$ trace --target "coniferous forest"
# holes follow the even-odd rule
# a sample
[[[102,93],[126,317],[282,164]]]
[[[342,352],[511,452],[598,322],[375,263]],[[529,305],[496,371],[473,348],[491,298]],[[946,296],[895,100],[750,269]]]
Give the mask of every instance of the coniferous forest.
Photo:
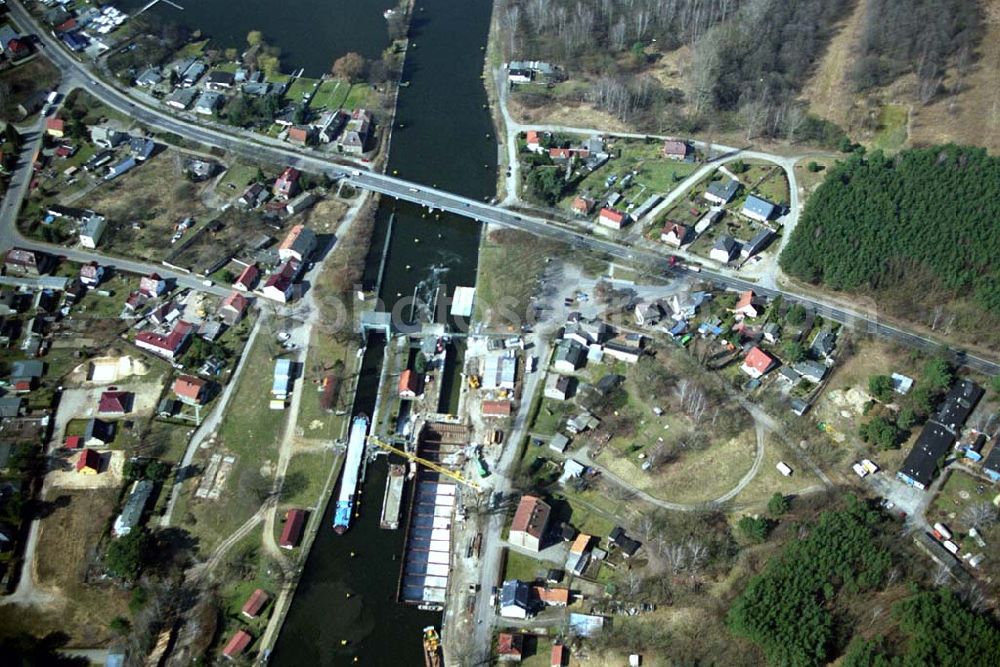
[[[995,259],[1000,255],[1000,158],[988,156],[984,149],[951,145],[904,151],[896,155],[855,155],[831,169],[829,175],[808,201],[800,221],[780,259],[782,269],[794,277],[839,290],[869,290],[892,311],[937,328],[943,320],[939,308],[953,300],[966,302],[978,316],[1000,317],[1000,270]]]

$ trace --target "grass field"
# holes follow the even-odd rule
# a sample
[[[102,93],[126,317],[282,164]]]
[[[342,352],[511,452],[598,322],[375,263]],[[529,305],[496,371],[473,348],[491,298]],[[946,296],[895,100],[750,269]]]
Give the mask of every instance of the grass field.
[[[563,401],[558,401],[547,398],[543,398],[536,418],[531,428],[531,432],[541,435],[552,435],[556,433],[560,424],[564,417],[571,415],[575,408],[574,403]]]
[[[119,587],[102,583],[86,584],[84,579],[93,551],[102,539],[116,510],[119,489],[89,489],[85,491],[61,491],[56,497],[48,498],[56,503],[54,511],[43,520],[36,553],[38,583],[42,590],[51,590],[57,595],[58,604],[46,607],[23,607],[19,605],[0,605],[0,624],[6,637],[22,632],[40,637],[53,632],[63,633],[67,638],[67,647],[99,647],[114,638],[108,624],[116,616],[128,616],[127,604],[128,593]]]
[[[547,259],[564,247],[559,244],[539,239],[525,232],[514,230],[495,230],[484,235],[480,247],[474,311],[474,319],[492,329],[499,327],[516,325],[504,314],[511,313],[522,322],[526,320],[531,296],[536,288],[535,278],[541,274]]]
[[[989,483],[975,477],[961,470],[954,470],[948,473],[948,477],[928,509],[927,518],[929,522],[943,522],[954,532],[958,530],[967,531],[969,527],[963,520],[963,512],[969,506],[981,503],[989,503],[996,494],[996,488]]]
[[[327,109],[333,109],[338,106],[338,102],[343,96],[343,92],[348,85],[346,82],[328,79],[323,81],[310,102],[310,109],[316,110],[324,108]]]
[[[298,452],[291,457],[285,477],[284,485],[281,496],[281,506],[314,506],[328,478],[331,467],[339,456],[331,448],[326,449]]]
[[[256,166],[237,163],[230,166],[223,177],[218,184],[217,191],[224,197],[238,197],[247,186],[256,179],[260,169]]]
[[[355,352],[358,344],[352,340],[346,344],[339,342],[332,336],[314,329],[304,371],[303,392],[300,402],[298,426],[305,439],[336,440],[344,435],[344,428],[348,415],[336,415],[339,411],[350,412],[350,391],[353,381],[350,375],[356,364]],[[325,411],[321,405],[322,392],[320,383],[326,375],[338,373],[335,364],[341,360],[339,397],[333,412]]]
[[[821,484],[820,480],[796,458],[789,456],[784,450],[777,437],[771,433],[765,435],[765,456],[758,473],[742,492],[732,500],[737,505],[763,508],[774,493],[779,492],[786,495],[794,495]],[[787,478],[777,470],[776,464],[781,460],[793,469],[793,474]]]
[[[359,108],[365,108],[372,110],[377,104],[376,93],[369,84],[362,83],[349,85],[342,84],[338,90],[336,95],[329,97],[332,101],[328,108],[342,108],[346,110],[351,110]]]
[[[0,75],[0,82],[6,85],[8,93],[4,98],[3,103],[0,107],[0,116],[4,120],[19,120],[17,106],[26,101],[37,92],[50,89],[59,81],[59,72],[47,59],[41,56],[36,56],[32,60],[4,71]]]
[[[900,105],[887,104],[881,108],[878,118],[878,125],[872,141],[873,148],[889,152],[899,151],[905,144],[908,138],[907,125],[909,118],[909,113],[907,107]]]
[[[546,572],[549,568],[548,564],[510,549],[508,549],[504,573],[504,580],[509,580],[514,579],[531,582],[537,578],[544,578]]]

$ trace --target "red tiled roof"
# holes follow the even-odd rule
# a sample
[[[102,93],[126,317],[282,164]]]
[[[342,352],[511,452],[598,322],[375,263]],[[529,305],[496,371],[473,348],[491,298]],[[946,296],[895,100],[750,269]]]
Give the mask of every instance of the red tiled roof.
[[[616,223],[620,223],[624,220],[625,214],[622,212],[609,208],[605,207],[600,211],[600,217],[610,220]]]
[[[664,143],[663,152],[664,155],[678,155],[682,156],[686,155],[688,148],[684,142],[673,140],[669,140]]]
[[[292,509],[287,512],[285,524],[279,542],[279,546],[290,549],[298,546],[302,533],[306,516],[304,510],[300,509]]]
[[[242,608],[242,614],[249,618],[255,618],[260,612],[269,600],[269,595],[262,589],[258,588],[253,593],[246,601]]]
[[[249,633],[244,630],[239,630],[232,637],[223,650],[223,655],[228,658],[232,658],[243,653],[252,642],[253,638]]]
[[[481,406],[481,413],[485,416],[509,416],[511,413],[511,405],[510,401],[500,400],[483,400]]]
[[[237,279],[235,284],[241,285],[248,289],[252,289],[258,278],[260,272],[254,263],[246,267],[241,273]]]
[[[754,298],[755,296],[752,290],[748,290],[741,293],[738,301],[736,304],[736,310],[740,310],[748,306],[754,305]]]
[[[540,139],[537,131],[532,130],[527,132],[526,139],[527,144],[538,144]]]
[[[755,346],[748,353],[744,361],[744,366],[751,368],[762,374],[766,372],[774,362],[773,358],[766,352]]]
[[[298,272],[299,264],[295,259],[289,259],[275,272],[270,275],[265,283],[265,287],[272,287],[282,292],[286,292]]]
[[[592,536],[581,532],[576,538],[571,547],[570,552],[576,554],[582,554],[586,552],[589,546]]]
[[[110,391],[101,393],[99,401],[98,412],[102,413],[123,414],[127,411],[128,394],[126,392]]]
[[[570,596],[570,589],[562,588],[554,588],[550,589],[543,586],[532,586],[531,592],[538,600],[547,605],[554,606],[563,606],[568,605]]]
[[[136,335],[136,343],[141,342],[164,351],[172,354],[176,352],[183,344],[192,330],[193,325],[180,319],[175,325],[172,331],[166,335],[145,331],[141,332]]]
[[[552,667],[562,667],[565,660],[565,647],[561,644],[555,644],[552,646],[550,662]]]
[[[72,30],[77,27],[77,22],[75,18],[70,18],[54,28],[58,32],[64,32]]]
[[[62,119],[58,118],[50,118],[46,120],[46,129],[61,132],[63,132],[65,127],[65,123]]]
[[[398,391],[401,395],[406,392],[416,393],[419,387],[419,377],[415,372],[409,369],[406,369],[401,373],[398,385]]]
[[[68,449],[77,449],[81,446],[82,442],[82,437],[78,435],[67,437],[65,441],[65,447]]]
[[[173,390],[178,396],[195,400],[199,400],[202,392],[207,382],[203,379],[188,375],[182,375],[175,379],[173,386]]]
[[[548,522],[551,508],[539,498],[535,496],[525,495],[520,500],[511,525],[511,532],[525,532],[532,536],[540,539]]]
[[[238,313],[243,314],[249,304],[249,300],[243,295],[238,292],[234,291],[226,297],[222,303],[222,308],[229,307],[235,309]]]
[[[578,196],[572,201],[572,209],[583,213],[589,213],[594,205],[593,201],[583,197]]]
[[[91,469],[95,471],[99,471],[100,467],[101,458],[99,453],[93,449],[85,448],[81,453],[76,463],[76,471],[79,472],[85,469]]]
[[[519,633],[500,633],[498,636],[498,655],[521,656],[523,648],[523,635]]]

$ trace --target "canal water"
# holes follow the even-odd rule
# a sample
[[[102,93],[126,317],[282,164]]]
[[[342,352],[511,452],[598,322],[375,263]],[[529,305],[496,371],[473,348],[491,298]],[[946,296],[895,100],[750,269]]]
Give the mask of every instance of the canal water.
[[[385,458],[368,467],[359,514],[349,531],[340,537],[332,531],[332,503],[306,563],[296,594],[271,659],[278,666],[359,664],[405,666],[422,664],[421,628],[431,624],[440,627],[441,615],[396,604],[404,531],[384,531],[378,525],[387,467]],[[497,147],[481,75],[491,9],[491,0],[418,0],[410,37],[413,42],[401,79],[410,85],[401,89],[388,167],[400,176],[479,199],[495,195]],[[431,214],[418,207],[385,199],[378,213],[378,223],[367,263],[368,277],[377,275],[390,215],[395,215],[380,296],[386,308],[409,320],[409,301],[399,302],[415,293],[426,298],[440,289],[451,295],[455,287],[475,285],[480,227],[475,222],[451,216]],[[354,411],[371,413],[375,402],[384,342],[376,337],[370,340],[364,360]],[[457,381],[447,403],[453,411],[457,396]],[[369,9],[382,7],[376,0],[358,0]]]
[[[369,59],[378,59],[389,42],[387,26],[383,11],[398,5],[397,0],[281,0],[172,0],[184,9],[179,10],[162,1],[146,12],[162,20],[185,24],[211,38],[211,45],[223,49],[233,47],[242,51],[247,48],[246,36],[250,31],[261,30],[267,43],[280,48],[284,72],[304,68],[306,76],[317,77],[330,71],[333,61],[348,52],[356,52]],[[131,14],[145,6],[149,0],[114,0],[115,6]]]

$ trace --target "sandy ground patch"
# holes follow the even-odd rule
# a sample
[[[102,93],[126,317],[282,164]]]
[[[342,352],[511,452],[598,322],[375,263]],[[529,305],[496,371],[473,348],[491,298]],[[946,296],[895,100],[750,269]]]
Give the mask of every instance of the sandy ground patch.
[[[121,486],[125,459],[125,452],[121,450],[97,450],[101,456],[101,471],[97,474],[86,474],[77,472],[75,467],[78,459],[82,454],[82,450],[59,460],[58,467],[47,474],[47,483],[57,489],[99,489],[112,488],[116,489]]]
[[[112,356],[98,357],[76,367],[67,380],[73,383],[109,384],[121,381],[133,376],[144,376],[150,371],[142,359],[126,355],[124,356]]]
[[[97,412],[99,398],[102,392],[108,390],[109,385],[95,386],[67,389],[63,392],[57,412],[53,437],[55,442],[62,442],[67,423],[73,419],[80,419],[100,416]],[[156,407],[162,388],[161,381],[153,382],[138,382],[116,383],[117,391],[133,393],[132,411],[121,418],[127,419],[139,416],[147,416],[152,414]],[[102,417],[111,422],[112,418]]]

